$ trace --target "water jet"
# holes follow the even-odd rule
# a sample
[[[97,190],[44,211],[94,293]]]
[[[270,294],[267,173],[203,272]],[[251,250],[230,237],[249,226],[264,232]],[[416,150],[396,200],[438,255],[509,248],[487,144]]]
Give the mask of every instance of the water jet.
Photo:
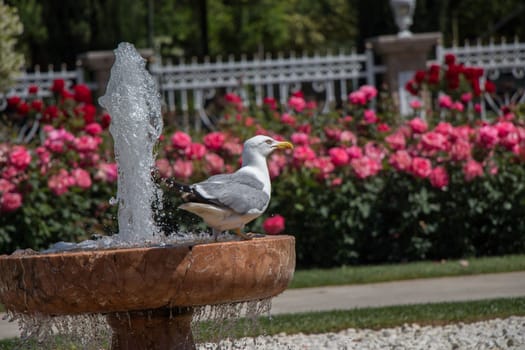
[[[258,238],[246,241],[233,241],[199,244],[190,243],[176,244],[164,241],[152,218],[151,202],[161,195],[149,178],[154,158],[143,157],[151,154],[162,127],[158,97],[152,77],[146,72],[144,62],[131,44],[122,43],[115,52],[116,59],[106,93],[100,101],[112,114],[112,131],[119,170],[119,176],[117,200],[119,204],[119,233],[113,239],[123,247],[86,250],[50,251],[46,253],[0,255],[0,300],[9,312],[32,316],[45,315],[50,317],[103,314],[112,330],[111,349],[195,349],[191,326],[193,310],[201,306],[234,303],[271,298],[284,291],[292,278],[295,265],[295,239],[291,236],[277,236]]]

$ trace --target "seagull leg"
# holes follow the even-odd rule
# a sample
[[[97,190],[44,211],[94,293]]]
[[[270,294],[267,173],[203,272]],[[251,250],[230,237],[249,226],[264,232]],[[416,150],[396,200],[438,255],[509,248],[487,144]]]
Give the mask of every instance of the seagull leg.
[[[212,233],[213,239],[216,243],[218,240],[218,236],[222,231],[218,229],[212,228]]]
[[[251,240],[253,237],[242,232],[241,228],[238,228],[234,230],[235,234],[236,234],[242,238],[242,239],[247,240]]]

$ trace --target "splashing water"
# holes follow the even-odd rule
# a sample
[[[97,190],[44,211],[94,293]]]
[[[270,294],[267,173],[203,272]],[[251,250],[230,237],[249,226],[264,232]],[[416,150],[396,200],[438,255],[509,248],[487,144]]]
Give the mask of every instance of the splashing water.
[[[132,242],[154,241],[159,239],[160,231],[154,221],[152,206],[154,202],[161,203],[161,191],[155,184],[151,175],[154,164],[153,148],[161,134],[163,125],[162,120],[160,98],[154,79],[147,71],[145,67],[145,61],[131,43],[121,43],[115,51],[115,63],[111,70],[111,76],[107,86],[105,95],[99,98],[100,105],[107,109],[111,116],[110,132],[113,136],[115,155],[118,166],[118,183],[117,198],[119,206],[118,214],[119,236],[123,241]]]
[[[244,302],[216,305],[209,305],[195,308],[192,321],[192,330],[197,342],[197,349],[201,350],[244,349],[266,349],[265,345],[258,344],[264,336],[253,337],[254,335],[263,333],[258,317],[262,315],[268,315],[271,307],[271,299],[264,299]],[[62,349],[77,348],[85,350],[95,350],[106,349],[111,342],[111,330],[106,320],[106,316],[101,314],[89,314],[64,316],[30,315],[8,312],[4,317],[5,321],[18,322],[21,331],[20,348],[29,349]],[[238,329],[242,327],[242,334]],[[264,344],[269,343],[266,339]]]

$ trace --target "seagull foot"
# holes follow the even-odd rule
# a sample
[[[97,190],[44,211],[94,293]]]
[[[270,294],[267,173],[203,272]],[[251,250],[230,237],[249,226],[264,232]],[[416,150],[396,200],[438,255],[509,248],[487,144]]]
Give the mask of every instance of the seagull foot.
[[[240,237],[244,240],[251,240],[253,238],[252,233],[244,233],[240,230],[242,229],[238,229],[234,230],[235,234],[239,236]]]

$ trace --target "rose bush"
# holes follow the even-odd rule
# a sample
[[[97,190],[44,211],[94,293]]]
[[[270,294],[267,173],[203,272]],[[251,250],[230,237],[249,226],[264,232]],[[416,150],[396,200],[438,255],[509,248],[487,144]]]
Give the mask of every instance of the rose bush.
[[[0,142],[0,252],[6,253],[18,248],[46,248],[50,243],[62,240],[71,241],[89,238],[90,234],[115,230],[114,219],[115,209],[109,206],[108,201],[115,191],[117,174],[116,166],[112,159],[111,144],[106,130],[109,124],[109,115],[97,115],[96,108],[91,102],[91,93],[85,85],[76,85],[71,92],[62,79],[53,83],[54,98],[44,102],[36,97],[38,87],[29,86],[30,97],[26,102],[15,96],[9,97],[7,109],[2,117],[8,128],[3,128],[4,134],[11,134]]]
[[[217,130],[206,134],[190,134],[168,127],[159,141],[156,173],[160,181],[171,178],[180,182],[194,182],[220,172],[232,172],[239,167],[243,141],[255,134],[266,134],[275,138],[291,140],[295,145],[294,151],[273,154],[267,162],[273,182],[272,200],[266,213],[249,228],[254,231],[264,231],[270,234],[289,233],[296,236],[298,267],[335,265],[515,253],[525,251],[523,208],[525,201],[525,125],[518,106],[506,106],[496,115],[482,121],[480,115],[482,94],[495,92],[493,84],[482,80],[483,71],[457,64],[453,57],[448,57],[444,66],[433,65],[426,71],[417,72],[406,88],[415,96],[411,103],[413,115],[401,119],[384,93],[371,86],[363,86],[349,94],[347,103],[339,110],[324,114],[300,91],[293,94],[284,106],[268,96],[261,108],[245,108],[240,97],[232,93],[225,97],[227,104]],[[55,207],[56,200],[66,210],[91,214],[77,225],[59,213],[52,225],[62,226],[63,233],[79,239],[94,226],[93,217],[105,223],[113,209],[105,204],[115,190],[116,169],[111,161],[106,129],[110,116],[97,114],[82,88],[70,92],[57,81],[57,104],[44,103],[37,111],[32,101],[13,101],[9,108],[13,119],[21,118],[20,104],[27,103],[30,113],[40,113],[44,125],[40,144],[24,150],[21,145],[4,145],[5,151],[0,153],[0,164],[4,164],[0,184],[2,210],[0,219],[7,223],[23,221],[45,199]],[[189,214],[175,209],[179,203],[178,195],[165,184],[163,224],[166,229],[195,227],[196,219]],[[34,236],[44,236],[35,227],[28,224],[24,228]],[[20,230],[11,229],[6,237],[16,237]],[[39,225],[51,225],[42,218]],[[34,246],[42,243],[27,241]]]

